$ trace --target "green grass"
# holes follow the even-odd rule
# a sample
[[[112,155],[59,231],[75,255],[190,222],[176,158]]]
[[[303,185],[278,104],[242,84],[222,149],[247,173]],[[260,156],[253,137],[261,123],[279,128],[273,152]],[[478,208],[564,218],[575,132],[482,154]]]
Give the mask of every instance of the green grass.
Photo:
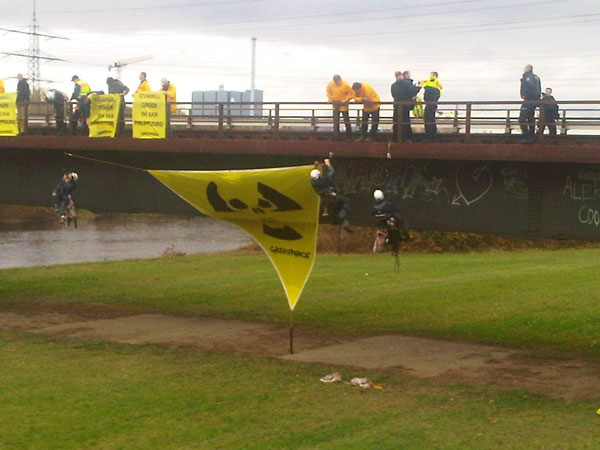
[[[600,248],[575,250],[504,252],[434,255],[402,255],[400,274],[394,274],[392,258],[388,255],[319,255],[311,278],[296,308],[294,322],[326,330],[354,334],[404,333],[458,339],[534,349],[549,349],[595,356],[600,356],[600,291],[597,287],[597,275],[600,270]],[[228,317],[286,323],[289,315],[286,299],[273,269],[263,254],[249,252],[181,257],[169,259],[139,260],[0,270],[0,310],[22,310],[48,308],[55,310],[84,310],[122,307],[141,311]]]
[[[517,448],[599,448],[600,420],[595,412],[598,406],[589,402],[568,402],[520,392],[463,386],[433,384],[426,381],[391,376],[376,372],[346,370],[343,377],[366,376],[383,385],[385,389],[364,391],[348,385],[324,385],[317,379],[332,369],[326,366],[297,364],[235,355],[211,354],[149,346],[141,347],[81,341],[67,341],[19,333],[0,333],[0,354],[3,360],[0,375],[0,449],[171,449],[411,449],[434,448],[456,449]]]

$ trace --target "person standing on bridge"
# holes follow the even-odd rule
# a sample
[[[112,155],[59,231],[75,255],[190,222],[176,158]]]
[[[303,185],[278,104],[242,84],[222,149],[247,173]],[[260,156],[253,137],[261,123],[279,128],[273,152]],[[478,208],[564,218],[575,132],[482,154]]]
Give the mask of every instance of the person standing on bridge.
[[[415,97],[421,88],[415,85],[411,77],[410,71],[404,71],[402,74],[402,79],[398,80],[395,88],[392,93],[395,102],[402,102],[400,109],[401,112],[400,117],[401,121],[400,132],[400,138],[402,142],[412,142],[412,131],[410,123],[410,113],[414,107]],[[397,140],[399,136],[393,136]]]
[[[377,132],[380,119],[380,97],[373,87],[367,83],[355,82],[352,86],[354,93],[354,101],[363,104],[363,111],[361,127],[361,140],[374,140]],[[369,117],[371,120],[371,128],[369,133],[367,135]]]
[[[90,114],[90,105],[88,96],[91,92],[90,85],[86,82],[82,81],[77,75],[73,75],[72,80],[71,80],[74,84],[74,90],[70,99],[76,101],[75,111],[73,114],[71,124],[70,122],[72,136],[76,134],[78,123],[81,119],[83,133],[85,136],[89,135],[89,129],[87,121]]]
[[[397,126],[399,119],[401,111],[401,105],[394,103],[393,108],[393,141],[398,141],[398,128]],[[391,94],[393,99],[396,99],[401,80],[403,79],[403,71],[395,71],[395,82],[391,86]]]
[[[4,82],[0,77],[0,93],[5,93],[5,87]]]
[[[521,80],[520,93],[521,97],[524,101],[521,107],[519,119],[519,123],[522,131],[523,138],[522,143],[533,143],[535,140],[535,110],[540,99],[541,89],[541,82],[538,76],[533,73],[533,66],[529,64],[524,67],[524,72]]]
[[[556,121],[559,116],[559,108],[557,103],[555,99],[552,94],[552,88],[546,88],[544,93],[542,93],[542,98],[541,100],[542,104],[541,108],[540,133],[543,135],[545,127],[548,126],[549,131],[550,135],[557,135],[556,125]]]
[[[424,115],[425,129],[428,142],[435,142],[437,139],[437,128],[436,121],[437,103],[442,93],[442,85],[438,77],[438,73],[434,71],[430,73],[430,77],[426,80],[421,82],[420,85],[424,90],[424,94],[423,98],[426,103],[425,108]]]
[[[165,95],[169,110],[170,114],[175,114],[177,110],[176,99],[176,87],[164,76],[161,80],[161,89]]]
[[[150,92],[151,88],[148,81],[147,80],[147,76],[146,72],[141,72],[139,76],[139,78],[140,82],[136,91],[136,93],[145,92]]]
[[[328,85],[326,91],[329,103],[332,103],[333,107],[333,118],[334,136],[339,136],[340,123],[339,122],[339,116],[341,115],[344,121],[345,129],[346,139],[351,140],[352,136],[351,124],[349,116],[349,102],[354,96],[354,92],[350,84],[342,79],[341,76],[336,74]]]
[[[26,127],[28,120],[28,108],[31,96],[30,88],[26,78],[24,78],[22,74],[18,74],[17,77],[18,81],[17,88],[17,106],[18,126],[20,134],[25,132]]]
[[[117,136],[121,136],[125,129],[125,110],[126,106],[124,97],[130,92],[129,88],[123,84],[120,80],[109,77],[106,80],[108,88],[108,94],[118,94],[121,96],[121,100],[118,121]]]

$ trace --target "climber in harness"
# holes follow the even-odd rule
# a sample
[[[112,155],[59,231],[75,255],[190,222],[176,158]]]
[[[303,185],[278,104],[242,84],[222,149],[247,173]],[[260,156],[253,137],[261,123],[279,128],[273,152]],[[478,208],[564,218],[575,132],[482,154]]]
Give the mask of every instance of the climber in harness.
[[[60,223],[69,225],[72,220],[76,229],[77,227],[77,216],[74,203],[72,199],[71,194],[76,187],[76,182],[78,179],[78,174],[74,172],[66,171],[62,178],[53,191],[52,195],[54,198],[56,211],[60,214]]]
[[[336,192],[334,182],[335,171],[329,159],[326,157],[322,163],[315,161],[315,168],[310,172],[312,186],[316,193],[321,196],[323,208],[322,215],[324,217],[331,215],[339,220],[342,225],[344,230],[348,232],[352,232],[349,220],[349,212],[350,202],[348,198]]]
[[[375,190],[373,196],[374,196],[373,215],[377,220],[377,229],[373,248],[373,252],[383,252],[388,248],[394,257],[396,262],[396,271],[399,271],[399,255],[401,243],[410,239],[410,236],[408,224],[399,213],[399,208],[390,201],[385,199],[383,191],[379,190]]]

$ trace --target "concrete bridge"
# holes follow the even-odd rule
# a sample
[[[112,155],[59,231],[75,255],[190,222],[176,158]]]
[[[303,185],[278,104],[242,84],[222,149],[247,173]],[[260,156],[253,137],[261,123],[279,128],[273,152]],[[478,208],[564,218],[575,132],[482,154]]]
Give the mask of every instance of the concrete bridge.
[[[519,136],[504,132],[497,133],[477,132],[462,125],[462,133],[443,132],[438,143],[421,143],[418,132],[414,144],[390,143],[389,125],[375,142],[341,142],[333,139],[331,129],[318,131],[297,127],[279,127],[277,134],[271,129],[249,130],[245,127],[225,129],[225,122],[212,122],[212,128],[174,128],[172,138],[161,140],[135,140],[131,138],[93,139],[81,136],[57,137],[52,127],[34,121],[26,135],[0,139],[0,203],[35,205],[51,205],[50,193],[65,167],[79,172],[80,178],[75,196],[79,207],[96,211],[178,213],[196,213],[193,209],[144,172],[95,161],[103,161],[144,169],[212,170],[272,167],[307,164],[330,155],[337,171],[336,183],[339,191],[349,196],[352,203],[352,222],[364,225],[375,224],[370,213],[373,189],[382,189],[401,209],[413,228],[482,232],[514,236],[598,240],[600,235],[600,129],[599,116],[588,115],[581,127],[571,122],[569,135],[543,136],[535,145],[519,145]],[[66,153],[76,154],[90,159],[70,158]]]

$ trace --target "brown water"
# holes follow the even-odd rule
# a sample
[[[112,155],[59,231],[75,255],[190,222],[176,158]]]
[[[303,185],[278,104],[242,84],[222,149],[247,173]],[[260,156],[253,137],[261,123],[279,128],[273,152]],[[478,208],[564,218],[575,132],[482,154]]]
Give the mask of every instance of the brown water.
[[[199,253],[234,250],[253,243],[252,238],[244,231],[228,223],[205,217],[171,217],[167,216],[153,217],[132,215],[90,220],[79,220],[79,229],[57,225],[55,222],[32,222],[13,224],[0,224],[0,269],[4,268],[138,258],[153,258],[161,256],[168,247],[176,252]]]

